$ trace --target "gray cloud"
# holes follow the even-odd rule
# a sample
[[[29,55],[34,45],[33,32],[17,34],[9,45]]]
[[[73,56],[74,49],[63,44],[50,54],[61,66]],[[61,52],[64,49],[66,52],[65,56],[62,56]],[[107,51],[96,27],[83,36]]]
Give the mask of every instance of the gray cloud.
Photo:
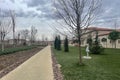
[[[44,5],[50,2],[50,0],[25,0],[24,2],[26,3],[28,7],[35,7],[40,5]]]
[[[44,12],[40,15],[36,15],[40,18],[43,18],[49,20],[54,20],[52,19],[57,20],[61,18],[57,17],[56,13],[51,11],[42,11]]]
[[[20,4],[28,7],[23,8],[25,7],[21,6],[18,8],[16,9],[18,10],[15,10],[17,18],[18,17],[34,17],[43,18],[48,20],[53,19],[59,19],[54,15],[56,15],[54,11],[53,10],[53,6],[51,0],[23,0],[21,3],[21,0],[19,6]],[[17,6],[16,3],[20,1],[15,0],[17,1],[13,0],[9,0],[14,4],[12,5]],[[1,11],[3,12],[3,14],[7,14],[8,10]]]
[[[34,17],[40,15],[38,14],[33,11],[29,11],[25,12],[21,9],[19,11],[15,12],[16,17],[26,17],[24,18],[30,17]],[[9,17],[10,15],[10,10],[1,10],[0,17],[4,17],[2,16],[6,17]]]
[[[51,20],[52,19],[56,20],[61,19],[61,18],[57,16],[56,12],[53,11],[53,7],[54,7],[52,4],[52,0],[23,0],[23,2],[19,4],[21,4],[21,5],[23,4],[28,7],[24,9],[24,7],[20,6],[20,9],[16,11],[16,16],[21,17],[37,17],[41,19],[43,19],[43,18],[47,20]],[[95,21],[98,25],[103,23],[103,25],[107,23],[108,24],[112,23],[114,20],[119,19],[120,21],[120,12],[119,7],[120,7],[119,3],[120,5],[120,0],[113,0],[115,1],[111,0],[103,0],[102,10],[100,14],[99,13],[99,17],[97,17],[96,21]],[[17,6],[16,4],[17,0],[16,1],[14,0],[9,0],[16,6]],[[1,13],[4,13],[6,16],[8,13],[8,11],[4,11]],[[26,10],[29,9],[31,10]],[[40,12],[42,13],[39,13]]]
[[[5,10],[1,9],[0,12],[0,17],[6,17],[10,16],[9,13],[10,15],[10,11],[9,10]]]
[[[44,18],[49,20],[50,19],[55,19],[54,14],[52,7],[53,7],[51,1],[52,0],[26,0],[22,2],[24,2],[24,4],[25,2],[28,7],[28,8],[32,8],[30,7],[35,8],[37,9],[35,10],[39,12],[40,10],[41,14],[36,14],[38,13],[34,14],[33,13],[35,13],[34,11],[32,14],[34,16],[38,16],[38,18]],[[27,13],[30,14],[31,14],[31,13]]]
[[[9,0],[13,3],[15,3],[15,0]]]
[[[120,10],[119,9],[120,5],[118,4],[120,4],[120,0],[113,0],[115,1],[111,0],[103,0],[102,9],[101,13],[99,13],[99,17],[96,19],[95,24],[97,25],[101,24],[100,25],[106,26],[105,25],[109,27],[112,27],[114,22],[117,20],[118,21],[120,21]]]

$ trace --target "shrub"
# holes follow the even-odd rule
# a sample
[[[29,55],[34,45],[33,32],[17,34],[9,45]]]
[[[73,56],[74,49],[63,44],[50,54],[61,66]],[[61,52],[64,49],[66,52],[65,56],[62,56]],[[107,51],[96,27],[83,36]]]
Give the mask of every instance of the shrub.
[[[107,39],[106,38],[102,38],[101,41],[103,42],[107,42]]]
[[[65,52],[69,52],[68,41],[67,37],[66,36],[64,43],[64,50]]]
[[[98,38],[98,32],[96,32],[96,35],[95,40],[92,45],[91,47],[90,45],[90,52],[93,54],[99,54],[104,51],[104,49],[100,44]]]
[[[25,41],[23,44],[24,46],[27,45]]]
[[[5,51],[0,51],[0,55],[4,55],[13,53],[21,51],[28,50],[36,47],[38,46],[27,46],[23,47],[13,48],[6,49]]]
[[[92,36],[90,34],[87,39],[87,44],[89,44],[89,46],[92,46],[92,41],[93,43]]]
[[[54,43],[54,48],[57,49],[57,43],[58,39],[56,35]]]
[[[90,53],[95,54],[99,54],[104,51],[104,48],[102,46],[96,45],[92,45],[90,48]]]
[[[61,50],[61,40],[59,35],[58,37],[57,46],[57,50]]]
[[[58,50],[61,50],[61,41],[60,36],[56,36],[54,43],[54,48]]]

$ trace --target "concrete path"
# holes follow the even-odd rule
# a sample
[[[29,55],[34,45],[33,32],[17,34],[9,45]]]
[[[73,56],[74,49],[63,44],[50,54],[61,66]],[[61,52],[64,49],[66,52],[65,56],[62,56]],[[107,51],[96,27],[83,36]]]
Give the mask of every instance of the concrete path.
[[[52,66],[51,51],[50,46],[48,46],[42,50],[32,57],[18,67],[2,78],[0,80],[54,80],[54,78]]]

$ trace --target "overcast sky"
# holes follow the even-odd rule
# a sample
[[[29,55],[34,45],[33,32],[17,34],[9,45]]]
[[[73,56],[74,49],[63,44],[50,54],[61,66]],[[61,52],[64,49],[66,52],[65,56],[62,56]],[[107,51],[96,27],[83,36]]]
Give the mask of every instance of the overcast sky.
[[[52,0],[0,0],[0,8],[5,12],[7,12],[9,10],[15,10],[16,16],[16,24],[17,30],[23,29],[25,28],[30,29],[30,28],[32,25],[36,27],[38,29],[38,33],[39,37],[42,35],[49,35],[53,34],[53,32],[51,28],[50,28],[48,24],[52,25],[54,22],[55,21],[53,16],[54,14],[54,9],[52,5]],[[103,0],[102,9],[101,14],[100,12],[99,16],[96,21],[94,25],[93,23],[94,26],[103,27],[113,27],[114,21],[117,20],[119,26],[120,20],[120,0]]]

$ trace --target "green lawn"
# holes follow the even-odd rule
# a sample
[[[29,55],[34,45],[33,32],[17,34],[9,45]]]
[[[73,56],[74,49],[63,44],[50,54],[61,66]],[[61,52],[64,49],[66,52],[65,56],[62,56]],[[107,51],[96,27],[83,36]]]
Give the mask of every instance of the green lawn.
[[[70,52],[68,53],[63,52],[65,51],[59,51],[53,50],[58,61],[58,63],[62,65],[61,69],[64,76],[64,80],[120,80],[120,49],[105,49],[105,52],[104,53],[100,55],[96,55],[90,54],[91,57],[92,55],[92,59],[90,60],[86,60],[84,59],[83,61],[85,65],[83,66],[79,66],[78,63],[79,58],[78,57],[78,52],[77,47],[70,47]],[[86,49],[82,49],[83,56],[84,55],[86,55],[85,50]]]

